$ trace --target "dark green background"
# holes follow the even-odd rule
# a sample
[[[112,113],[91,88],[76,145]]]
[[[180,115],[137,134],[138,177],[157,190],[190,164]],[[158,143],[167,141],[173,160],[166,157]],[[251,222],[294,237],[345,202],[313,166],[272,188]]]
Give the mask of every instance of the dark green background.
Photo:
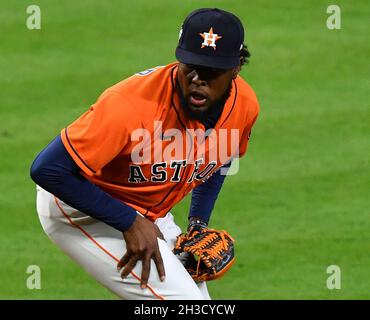
[[[98,0],[58,1],[54,0],[44,1],[2,0],[0,10],[0,245],[0,298],[5,299],[95,299],[116,298],[61,252],[42,231],[35,209],[35,187],[29,176],[29,168],[36,154],[63,128],[88,108],[105,88],[136,72],[173,61],[179,28],[186,15],[195,8],[214,6],[232,11],[240,17],[246,27],[246,41],[252,53],[251,63],[241,73],[256,91],[261,107],[261,114],[253,132],[247,155],[242,161],[239,175],[228,177],[214,211],[211,226],[228,230],[236,239],[236,264],[224,278],[209,284],[212,297],[220,299],[368,299],[370,295],[370,236],[369,191],[370,187],[369,152],[370,148],[369,75],[369,19],[370,9],[368,1],[336,1],[342,10],[342,30],[329,30],[326,26],[328,1],[180,1],[170,0],[102,1]],[[42,14],[42,30],[26,29],[26,6],[38,3]],[[26,289],[26,267],[32,264],[40,266],[42,274],[42,290]],[[327,267],[332,264],[340,266],[342,273],[342,289],[331,291],[326,288]],[[185,225],[189,198],[173,210],[180,225]]]

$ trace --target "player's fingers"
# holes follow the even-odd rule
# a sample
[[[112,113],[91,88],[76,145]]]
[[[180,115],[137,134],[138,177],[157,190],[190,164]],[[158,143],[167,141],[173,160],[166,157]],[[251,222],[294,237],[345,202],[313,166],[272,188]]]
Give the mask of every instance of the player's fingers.
[[[121,276],[122,278],[126,278],[130,273],[136,265],[138,258],[134,256],[130,258],[130,259],[126,264],[122,272],[121,271]]]
[[[163,235],[158,226],[155,225],[156,229],[157,237],[158,237],[163,240],[165,240]]]
[[[117,265],[117,269],[120,270],[123,266],[127,264],[127,263],[130,259],[131,255],[127,252],[125,254],[118,263]]]
[[[151,265],[150,260],[150,258],[145,258],[147,259],[143,260],[142,265],[141,284],[141,288],[143,289],[146,287],[148,280],[150,272]]]
[[[157,248],[153,257],[154,262],[155,262],[158,273],[161,281],[164,281],[165,279],[165,270],[163,262],[160,251],[158,245]]]

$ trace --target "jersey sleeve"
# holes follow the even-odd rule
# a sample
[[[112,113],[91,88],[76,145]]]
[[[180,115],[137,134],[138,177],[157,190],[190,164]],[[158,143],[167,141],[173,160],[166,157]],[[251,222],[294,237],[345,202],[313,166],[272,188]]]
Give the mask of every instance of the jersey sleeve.
[[[134,108],[126,101],[120,93],[108,90],[103,93],[94,105],[78,119],[61,131],[62,142],[70,155],[83,172],[90,176],[94,175],[119,154],[130,139],[131,127],[135,122]]]
[[[249,140],[251,136],[252,128],[256,121],[259,113],[259,106],[257,102],[256,102],[255,106],[254,106],[252,114],[248,118],[248,120],[246,126],[243,131],[240,142],[239,149],[239,158],[240,158],[245,155],[248,146]]]

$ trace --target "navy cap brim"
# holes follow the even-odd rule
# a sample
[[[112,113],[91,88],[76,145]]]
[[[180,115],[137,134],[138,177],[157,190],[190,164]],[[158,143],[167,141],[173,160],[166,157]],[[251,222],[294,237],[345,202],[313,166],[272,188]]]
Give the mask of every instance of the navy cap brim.
[[[191,52],[185,50],[177,46],[175,53],[177,60],[185,64],[190,64],[197,65],[214,68],[223,69],[231,69],[238,66],[240,63],[240,56],[234,57],[211,56],[198,54]]]

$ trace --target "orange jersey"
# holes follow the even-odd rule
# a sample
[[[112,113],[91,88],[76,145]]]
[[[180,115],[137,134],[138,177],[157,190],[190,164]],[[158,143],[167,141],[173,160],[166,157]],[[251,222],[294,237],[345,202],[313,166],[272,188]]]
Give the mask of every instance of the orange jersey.
[[[175,88],[175,82],[178,64],[174,63],[163,67],[157,67],[134,75],[107,89],[90,109],[61,132],[62,141],[68,152],[81,169],[84,177],[111,195],[135,209],[152,220],[163,216],[195,187],[203,182],[231,158],[241,156],[246,152],[250,133],[259,111],[258,101],[252,88],[239,76],[233,81],[231,93],[211,134],[202,134],[205,128],[201,122],[188,118],[181,107],[179,97]]]

